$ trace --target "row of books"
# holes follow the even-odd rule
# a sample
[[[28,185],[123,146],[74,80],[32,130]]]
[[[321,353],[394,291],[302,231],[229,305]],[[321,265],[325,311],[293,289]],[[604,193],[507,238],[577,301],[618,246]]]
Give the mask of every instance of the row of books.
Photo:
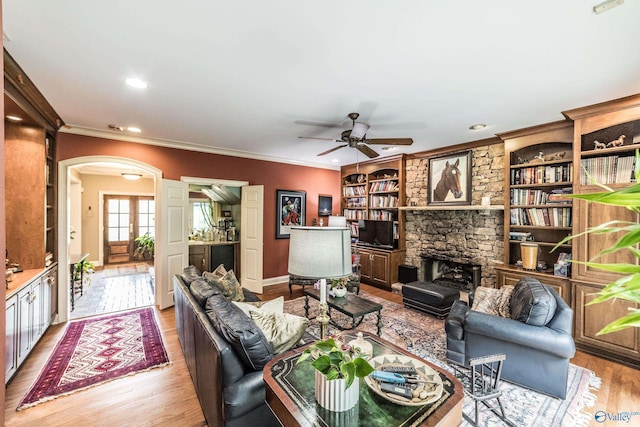
[[[511,216],[510,221],[511,225],[549,226],[552,227],[571,227],[571,208],[519,208],[511,210]]]
[[[571,163],[564,163],[566,164],[552,165],[545,165],[511,169],[511,174],[510,179],[511,185],[521,185],[545,183],[572,182],[573,168]]]
[[[362,196],[366,196],[366,188],[363,184],[363,186],[344,186],[343,189],[343,196],[345,197]]]
[[[565,196],[572,193],[572,187],[566,187],[561,189],[555,189],[551,191],[512,188],[510,191],[510,200],[511,205],[536,205],[560,203],[571,203],[571,199]]]
[[[396,180],[386,180],[382,181],[377,181],[372,183],[370,187],[370,192],[378,192],[397,191],[399,190],[398,181]]]
[[[346,200],[348,209],[349,208],[365,208],[366,206],[366,197],[357,197],[355,198],[350,198]]]
[[[367,219],[367,214],[365,210],[364,210],[343,209],[343,216],[344,216],[349,220],[354,220]]]
[[[53,253],[51,252],[46,252],[45,257],[45,267],[52,265],[53,261]]]
[[[383,208],[385,207],[390,208],[394,208],[398,207],[399,200],[398,196],[386,195],[384,196],[370,196],[369,202],[370,208]]]
[[[372,210],[370,211],[369,212],[369,219],[371,220],[388,221],[394,220],[394,213],[389,211],[379,210]]]
[[[629,183],[635,180],[634,173],[634,169],[635,158],[631,156],[622,157],[614,155],[613,156],[586,158],[581,160],[581,166],[580,185],[589,185],[593,183],[584,171],[585,169],[594,181],[601,184]]]

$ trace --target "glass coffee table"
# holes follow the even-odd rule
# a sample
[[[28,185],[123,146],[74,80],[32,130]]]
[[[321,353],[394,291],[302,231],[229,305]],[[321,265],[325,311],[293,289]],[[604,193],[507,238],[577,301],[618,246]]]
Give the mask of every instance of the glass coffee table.
[[[363,320],[365,315],[372,313],[377,313],[377,320],[376,324],[378,337],[380,335],[382,326],[382,320],[381,315],[382,305],[348,292],[344,297],[333,297],[327,296],[327,304],[329,308],[330,323],[341,331],[355,329]],[[309,297],[319,301],[320,299],[320,290],[316,289],[304,289],[305,299],[305,317],[309,318]],[[332,308],[351,318],[351,326],[339,323],[331,315]]]
[[[283,426],[358,426],[377,427],[458,426],[462,419],[463,386],[453,374],[402,349],[368,332],[363,332],[364,338],[373,345],[373,357],[392,354],[411,357],[435,370],[442,380],[443,390],[441,397],[431,403],[419,406],[404,406],[393,402],[377,394],[367,386],[365,379],[359,379],[360,396],[358,404],[351,410],[340,412],[327,411],[315,402],[315,370],[310,363],[295,364],[307,346],[278,355],[264,367],[264,379],[266,386],[266,402]],[[341,333],[346,343],[356,337],[356,331]]]

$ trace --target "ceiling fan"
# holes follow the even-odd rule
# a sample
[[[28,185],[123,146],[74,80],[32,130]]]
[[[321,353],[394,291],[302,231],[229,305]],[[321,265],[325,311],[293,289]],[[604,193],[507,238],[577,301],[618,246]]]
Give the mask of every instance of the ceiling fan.
[[[333,148],[317,155],[322,156],[342,148],[347,147],[355,148],[370,158],[374,158],[380,155],[367,145],[371,144],[376,145],[409,145],[413,144],[413,138],[380,138],[370,139],[366,138],[366,133],[369,129],[370,125],[366,123],[356,121],[360,113],[349,113],[348,118],[352,120],[352,129],[341,132],[341,139],[337,139],[299,136],[298,138],[324,140],[343,143],[342,145]]]

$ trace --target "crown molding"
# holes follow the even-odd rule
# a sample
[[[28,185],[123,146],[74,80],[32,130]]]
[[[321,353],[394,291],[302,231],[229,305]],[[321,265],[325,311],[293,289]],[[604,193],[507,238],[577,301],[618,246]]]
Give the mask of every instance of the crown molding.
[[[256,153],[217,147],[211,147],[180,141],[156,138],[149,138],[124,134],[69,124],[67,124],[59,129],[59,132],[64,133],[129,142],[184,150],[244,158],[273,162],[338,171],[340,167],[336,165],[328,165],[311,162],[306,162],[272,156]]]

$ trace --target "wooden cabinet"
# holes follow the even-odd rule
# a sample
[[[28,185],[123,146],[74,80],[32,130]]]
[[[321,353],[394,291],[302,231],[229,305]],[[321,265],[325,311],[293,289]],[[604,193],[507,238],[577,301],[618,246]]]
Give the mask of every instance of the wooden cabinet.
[[[346,165],[341,168],[342,189],[341,206],[342,215],[346,217],[352,228],[352,237],[358,238],[357,220],[393,221],[394,227],[394,249],[405,249],[404,215],[399,208],[404,205],[405,191],[405,155],[398,155],[369,161],[353,165]]]
[[[227,271],[233,270],[237,278],[240,278],[239,259],[239,245],[237,242],[221,243],[213,243],[209,244],[205,242],[201,244],[198,243],[189,245],[189,264],[195,266],[201,271],[212,271],[222,263]]]
[[[500,267],[496,267],[496,287],[499,288],[505,285],[510,285],[515,286],[524,275],[536,278],[545,285],[553,287],[561,298],[569,305],[572,305],[571,292],[571,287],[569,279],[564,278],[543,273],[536,272],[520,271],[509,268]]]
[[[5,348],[6,353],[5,358],[5,382],[14,375],[17,370],[18,365],[17,361],[18,331],[18,299],[17,295],[14,295],[6,300],[6,306],[5,317],[6,325]]]
[[[588,352],[603,356],[637,367],[640,360],[640,328],[632,328],[604,335],[597,335],[598,331],[611,322],[628,314],[629,309],[639,309],[640,305],[622,300],[608,301],[592,305],[587,305],[605,285],[575,281],[574,286],[574,337],[577,347]]]
[[[357,250],[360,255],[361,275],[361,281],[387,290],[392,290],[391,285],[398,281],[398,267],[404,262],[405,254],[405,250],[381,250],[358,247]]]
[[[538,245],[538,262],[546,263],[546,269],[533,271],[554,278],[554,266],[560,253],[572,253],[572,246],[570,242],[554,252],[550,252],[557,243],[570,234],[572,229],[573,206],[572,201],[564,196],[573,192],[573,124],[569,121],[558,121],[498,135],[504,140],[506,165],[505,178],[505,199],[504,220],[505,252],[505,264],[511,268],[513,277],[522,277],[530,272],[516,268],[515,264],[521,259],[520,244],[524,241],[531,241]]]
[[[50,269],[40,271],[33,270],[15,275],[21,283],[18,288],[10,290],[6,303],[6,337],[5,382],[8,382],[30,353],[50,325],[53,317],[57,312],[57,296],[53,298],[53,293],[57,294],[57,287],[55,279],[57,272],[57,265],[53,265]],[[28,274],[29,278],[23,279],[19,274]]]
[[[194,266],[202,272],[206,271],[210,271],[210,259],[209,246],[202,244],[198,244],[194,245],[189,245],[189,264]]]
[[[589,193],[602,191],[590,178],[616,189],[629,186],[633,176],[633,157],[640,141],[640,94],[629,97],[564,112],[565,116],[574,120],[574,163],[580,166],[581,171],[574,184],[574,193]],[[574,338],[577,346],[583,350],[640,368],[640,328],[634,328],[610,334],[597,335],[598,331],[608,323],[627,314],[629,308],[638,308],[637,304],[622,300],[609,301],[593,305],[586,305],[594,298],[593,294],[598,292],[607,284],[619,278],[618,274],[601,271],[577,264],[572,271],[573,301],[575,320]],[[580,261],[594,260],[603,263],[625,263],[638,264],[638,259],[626,250],[599,256],[600,251],[613,245],[620,237],[611,233],[586,235],[577,237],[574,243],[575,251],[574,258]],[[573,234],[578,235],[589,228],[613,220],[640,221],[638,215],[624,208],[576,201]]]

